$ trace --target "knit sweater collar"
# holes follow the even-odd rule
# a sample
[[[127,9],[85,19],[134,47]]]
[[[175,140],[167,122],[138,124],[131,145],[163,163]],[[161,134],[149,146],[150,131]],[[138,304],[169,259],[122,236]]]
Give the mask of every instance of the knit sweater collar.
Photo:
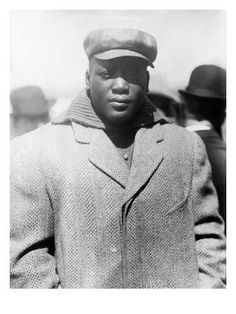
[[[107,125],[101,120],[94,110],[91,103],[90,99],[87,95],[85,88],[79,94],[72,102],[67,111],[54,118],[52,121],[53,124],[64,124],[73,121],[86,127],[89,127],[101,129],[107,129]],[[131,123],[130,127],[135,128],[139,128],[143,126],[157,123],[159,121],[163,121],[169,122],[169,120],[156,109],[149,99],[145,97],[142,102],[141,109],[137,114]]]

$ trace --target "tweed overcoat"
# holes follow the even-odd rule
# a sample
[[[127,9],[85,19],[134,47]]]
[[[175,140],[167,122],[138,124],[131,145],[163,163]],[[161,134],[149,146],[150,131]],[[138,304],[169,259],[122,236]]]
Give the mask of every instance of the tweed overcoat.
[[[225,245],[223,221],[218,214],[218,204],[215,190],[211,180],[211,171],[204,146],[199,136],[172,124],[157,123],[149,127],[142,127],[136,132],[132,164],[130,171],[126,166],[112,143],[103,130],[86,127],[73,121],[69,123],[47,124],[32,132],[13,140],[11,150],[11,288],[116,288],[204,288],[224,287],[225,269]]]

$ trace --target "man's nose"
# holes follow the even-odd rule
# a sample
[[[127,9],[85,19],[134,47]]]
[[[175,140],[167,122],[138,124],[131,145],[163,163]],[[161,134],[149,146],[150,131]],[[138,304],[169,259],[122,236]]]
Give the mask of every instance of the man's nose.
[[[124,78],[120,77],[118,77],[114,79],[112,87],[112,91],[115,93],[128,93],[129,91],[129,86],[127,82]]]

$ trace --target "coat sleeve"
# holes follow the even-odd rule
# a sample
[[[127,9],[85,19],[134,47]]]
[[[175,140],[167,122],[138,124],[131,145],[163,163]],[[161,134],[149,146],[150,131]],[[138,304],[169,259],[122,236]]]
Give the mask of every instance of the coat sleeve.
[[[192,181],[192,205],[194,216],[194,224],[196,247],[197,258],[199,270],[200,288],[224,288],[225,286],[226,249],[224,231],[224,224],[223,220],[218,213],[218,201],[215,189],[211,179],[211,168],[209,163],[204,145],[200,138],[196,134],[192,134],[195,138],[195,147],[194,170]]]
[[[11,196],[10,203],[11,207],[10,218],[10,288],[57,288],[59,283],[54,256],[53,212],[50,204],[50,200],[35,155],[32,148],[32,140],[29,144],[20,137],[13,140],[11,147],[10,188]]]

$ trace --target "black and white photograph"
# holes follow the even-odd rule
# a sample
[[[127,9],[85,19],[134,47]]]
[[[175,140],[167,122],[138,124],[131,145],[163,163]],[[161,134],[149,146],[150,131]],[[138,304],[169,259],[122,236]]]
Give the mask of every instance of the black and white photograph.
[[[98,288],[102,289],[187,288],[226,288],[226,282],[226,108],[225,12],[221,10],[172,11],[156,10],[128,11],[40,10],[36,11],[16,10],[11,12],[10,63],[10,160],[11,181],[10,192],[10,288],[30,289],[35,288]]]
[[[9,156],[9,182],[8,231],[8,269],[4,271],[8,281],[9,307],[9,313],[15,313],[17,301],[21,303],[18,313],[28,314],[34,303],[30,302],[23,311],[26,297],[41,301],[35,313],[42,313],[40,306],[44,304],[45,314],[50,313],[59,298],[63,305],[57,313],[90,313],[89,306],[94,306],[92,313],[121,313],[120,307],[131,313],[167,313],[165,303],[173,309],[177,298],[180,306],[176,313],[209,313],[218,306],[212,313],[229,313],[225,302],[227,294],[232,289],[232,260],[228,246],[232,222],[228,180],[232,172],[229,168],[228,148],[232,148],[229,125],[232,120],[232,98],[227,102],[231,67],[228,56],[228,10],[222,7],[167,9],[132,6],[124,10],[103,6],[90,9],[57,6],[38,9],[20,7],[9,9],[9,78],[7,107]],[[127,299],[133,306],[125,308]],[[191,297],[203,310],[196,308]],[[79,305],[72,308],[72,303],[77,300]],[[44,301],[44,297],[49,298],[49,307]],[[158,306],[158,302],[164,303],[164,309]],[[204,307],[204,301],[209,302],[209,307]],[[157,307],[153,310],[152,301]]]

